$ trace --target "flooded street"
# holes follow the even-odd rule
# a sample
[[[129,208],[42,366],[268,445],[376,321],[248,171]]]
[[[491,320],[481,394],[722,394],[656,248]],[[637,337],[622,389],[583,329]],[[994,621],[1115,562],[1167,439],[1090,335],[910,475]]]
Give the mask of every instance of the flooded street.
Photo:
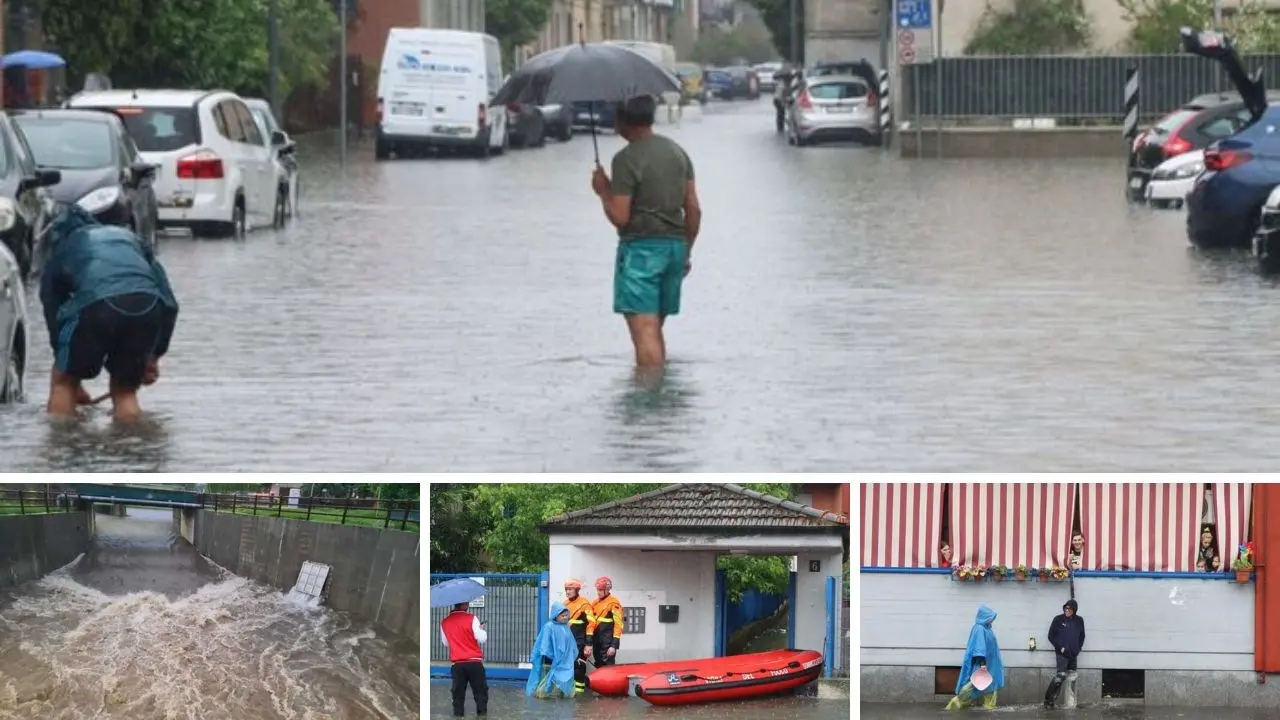
[[[51,430],[41,415],[50,352],[37,319],[27,406],[0,412],[1,470],[518,471],[1253,470],[1280,456],[1280,447],[1255,429],[1280,422],[1280,385],[1264,382],[1280,347],[1280,283],[1257,277],[1244,255],[1204,256],[1188,249],[1180,215],[1128,208],[1122,198],[1123,161],[903,161],[877,150],[853,147],[790,148],[774,134],[770,104],[716,104],[669,132],[690,150],[706,213],[680,316],[667,325],[672,367],[660,391],[636,389],[624,323],[610,312],[614,239],[590,190],[591,144],[586,136],[484,162],[467,159],[373,162],[368,145],[355,150],[344,176],[331,149],[304,143],[302,218],[283,232],[255,232],[244,242],[167,239],[161,251],[183,309],[161,383],[141,396],[155,421],[126,435],[108,429],[104,407],[85,426],[68,432]],[[606,136],[600,150],[607,159],[622,142]]]
[[[528,720],[624,720],[634,718],[663,718],[667,720],[715,720],[731,717],[737,720],[846,720],[851,716],[847,682],[844,686],[843,698],[793,697],[784,696],[736,702],[710,703],[688,706],[658,707],[634,697],[602,697],[589,692],[575,699],[542,700],[524,696],[524,684],[498,683],[490,681],[488,717]],[[430,715],[432,719],[453,717],[450,697],[451,683],[447,680],[430,682]],[[467,717],[475,717],[474,701],[468,689],[466,705]]]
[[[1055,709],[1047,710],[1038,705],[999,706],[994,712],[998,717],[1022,720],[1045,720],[1068,717],[1074,720],[1195,720],[1211,716],[1216,720],[1269,720],[1276,715],[1274,708],[1186,708],[1152,707],[1122,701],[1090,706],[1082,705],[1072,710]],[[936,705],[863,703],[859,706],[862,716],[879,720],[940,720],[947,718],[988,715],[987,711],[977,710],[950,712],[943,709],[945,702]]]
[[[279,591],[224,573],[170,533],[172,511],[130,508],[128,519],[98,515],[95,547],[74,563],[38,581],[0,593],[0,720],[323,720],[412,720],[420,717],[419,653],[412,643],[389,637],[338,612],[293,604]]]

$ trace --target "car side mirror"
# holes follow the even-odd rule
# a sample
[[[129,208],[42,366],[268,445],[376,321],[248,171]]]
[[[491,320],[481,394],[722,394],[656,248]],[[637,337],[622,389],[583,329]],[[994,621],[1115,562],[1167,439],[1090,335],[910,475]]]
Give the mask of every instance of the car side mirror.
[[[277,155],[281,158],[292,155],[296,152],[296,142],[289,140],[277,148]]]
[[[280,147],[289,144],[290,140],[287,134],[279,130],[271,131],[270,140],[272,147]]]
[[[130,166],[129,171],[129,178],[130,182],[133,186],[137,186],[148,180],[154,179],[158,166],[151,164],[142,162],[138,162]]]
[[[56,169],[37,168],[35,175],[31,177],[25,178],[21,181],[19,191],[23,191],[35,188],[52,186],[60,183],[62,178],[61,171]]]

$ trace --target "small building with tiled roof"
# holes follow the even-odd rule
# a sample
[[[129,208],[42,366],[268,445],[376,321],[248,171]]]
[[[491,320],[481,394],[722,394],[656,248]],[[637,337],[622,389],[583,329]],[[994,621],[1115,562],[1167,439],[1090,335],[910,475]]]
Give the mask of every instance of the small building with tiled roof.
[[[610,578],[627,620],[619,653],[619,662],[647,662],[724,655],[725,583],[716,571],[716,558],[722,554],[791,556],[796,559],[789,592],[788,646],[825,652],[836,671],[842,657],[841,616],[842,562],[850,541],[848,516],[767,495],[733,484],[687,483],[674,485],[602,505],[552,517],[538,527],[550,538],[549,574],[552,598],[561,597],[564,580],[575,577],[584,584],[583,594],[594,599],[594,582],[603,575]],[[833,578],[834,598],[828,599],[828,578]],[[836,630],[828,634],[829,621]]]

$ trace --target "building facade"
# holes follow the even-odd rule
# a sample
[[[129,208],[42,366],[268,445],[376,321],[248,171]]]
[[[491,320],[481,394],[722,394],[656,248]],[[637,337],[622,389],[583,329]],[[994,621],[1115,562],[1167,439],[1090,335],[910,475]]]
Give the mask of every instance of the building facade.
[[[684,10],[683,6],[677,10],[677,0],[553,0],[547,23],[535,42],[521,48],[518,60],[523,61],[542,52],[583,40],[587,42],[601,42],[607,40],[630,40],[663,43],[669,42],[670,19],[675,12]]]
[[[1259,672],[1280,672],[1280,645],[1269,625],[1280,609],[1280,581],[1269,581],[1264,559],[1280,538],[1280,524],[1265,520],[1280,513],[1280,494],[1273,486],[1242,483],[1116,484],[1002,484],[923,483],[863,485],[860,490],[862,520],[860,557],[862,698],[868,701],[944,703],[953,691],[977,608],[984,603],[998,612],[995,628],[1006,670],[1006,687],[1000,693],[1001,704],[1039,702],[1055,669],[1047,635],[1048,624],[1069,597],[1076,597],[1088,631],[1079,666],[1078,701],[1097,703],[1104,696],[1140,698],[1154,705],[1266,707],[1280,705],[1280,689],[1259,682]],[[1046,578],[961,580],[955,570],[979,565],[1036,568],[1079,567],[1069,582]],[[1243,584],[1229,568],[1240,544],[1255,542],[1257,573]],[[1219,572],[1196,571],[1205,530],[1209,530],[1209,554],[1222,557]]]

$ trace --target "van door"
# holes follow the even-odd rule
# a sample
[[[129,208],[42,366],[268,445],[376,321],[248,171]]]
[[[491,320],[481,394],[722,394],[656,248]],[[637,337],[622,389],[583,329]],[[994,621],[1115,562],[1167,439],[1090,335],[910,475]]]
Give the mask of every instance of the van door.
[[[422,68],[425,47],[410,42],[393,31],[389,39],[381,73],[379,95],[383,103],[382,123],[384,133],[390,135],[424,136],[430,134],[432,98],[430,77]]]
[[[458,42],[435,45],[424,59],[424,70],[429,78],[431,93],[430,116],[433,134],[474,136],[479,131],[478,120],[481,106],[489,107],[485,83],[485,60],[481,45],[477,39],[470,42]]]

